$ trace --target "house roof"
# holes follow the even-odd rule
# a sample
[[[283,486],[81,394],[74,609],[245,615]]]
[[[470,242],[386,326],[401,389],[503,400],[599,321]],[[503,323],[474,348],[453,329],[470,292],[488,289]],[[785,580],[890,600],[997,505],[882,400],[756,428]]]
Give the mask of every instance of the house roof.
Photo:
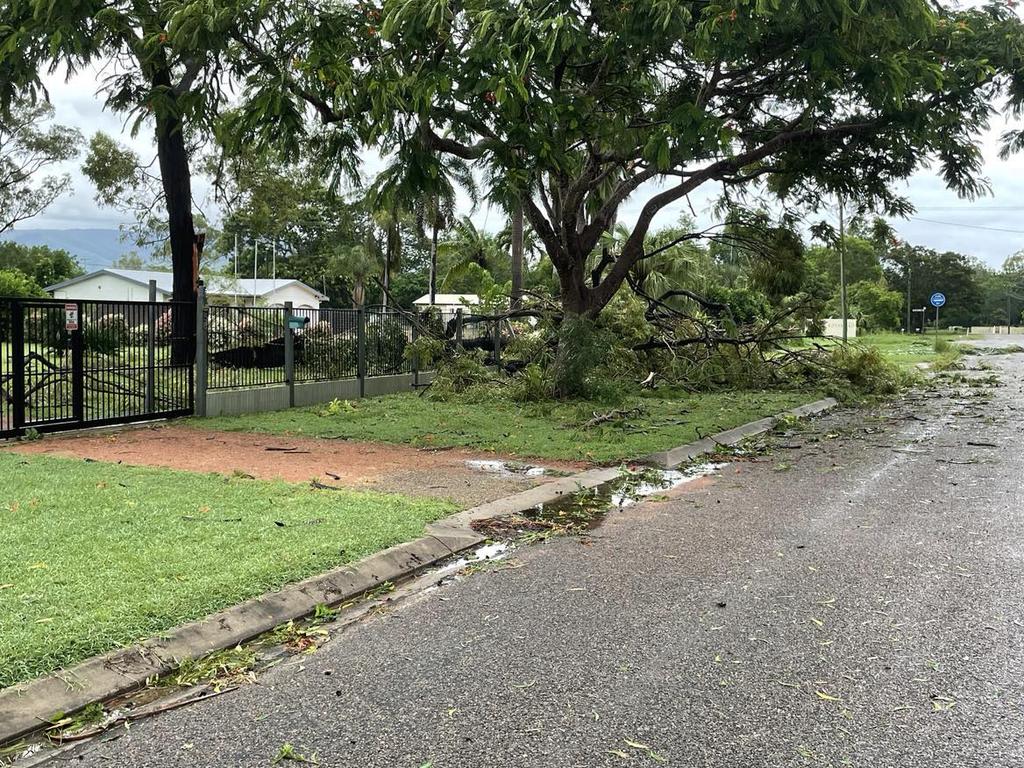
[[[208,294],[229,295],[237,294],[248,297],[261,297],[290,285],[297,285],[307,290],[322,300],[327,300],[326,296],[298,280],[281,278],[275,280],[271,278],[236,278],[228,276],[211,275],[204,277]],[[132,270],[112,268],[107,268],[78,276],[47,287],[47,291],[59,290],[103,274],[109,274],[144,287],[148,286],[150,280],[155,280],[158,292],[169,295],[173,293],[173,275],[170,271],[148,270]]]
[[[479,296],[475,294],[457,294],[435,293],[434,304],[445,305],[461,305],[474,306],[479,305],[480,301]],[[430,305],[430,296],[427,294],[413,301],[415,305]]]

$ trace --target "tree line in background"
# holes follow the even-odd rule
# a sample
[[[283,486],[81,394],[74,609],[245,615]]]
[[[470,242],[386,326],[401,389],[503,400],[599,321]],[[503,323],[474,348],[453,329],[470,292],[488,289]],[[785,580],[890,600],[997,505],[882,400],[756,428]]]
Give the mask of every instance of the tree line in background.
[[[682,350],[701,344],[765,343],[758,319],[790,335],[835,304],[835,248],[849,254],[850,306],[869,327],[898,327],[896,295],[910,287],[910,305],[940,286],[952,299],[946,320],[997,320],[1016,273],[987,274],[968,258],[897,243],[865,218],[873,211],[899,217],[913,210],[895,186],[932,161],[949,187],[969,198],[986,192],[977,139],[997,105],[1015,112],[1024,104],[1024,26],[1005,2],[953,9],[920,0],[804,0],[783,4],[732,2],[479,2],[464,6],[439,0],[289,4],[179,0],[115,0],[100,7],[36,0],[0,0],[0,113],[9,123],[18,105],[38,103],[43,73],[113,62],[99,85],[106,106],[155,136],[155,165],[101,134],[92,138],[84,167],[103,202],[134,214],[141,239],[154,230],[166,237],[176,300],[194,300],[199,263],[232,254],[239,234],[238,272],[252,267],[254,236],[290,275],[325,289],[336,301],[400,303],[441,286],[509,297],[515,312],[545,319],[550,332],[550,372],[560,395],[578,392],[611,328],[633,350]],[[659,215],[706,187],[720,190],[720,226],[703,229],[684,216],[675,227],[655,228]],[[814,227],[820,245],[806,248],[796,232],[837,197],[863,215],[840,244],[831,226]],[[192,177],[203,172],[215,179],[227,214],[218,233],[208,233],[192,202]],[[495,236],[454,215],[459,193],[506,212],[507,230]],[[382,170],[363,178],[367,152],[382,157]],[[1003,136],[1007,154],[1024,144],[1020,131]],[[621,319],[638,307],[637,327],[627,333]],[[620,213],[626,202],[639,206],[627,225]],[[183,361],[190,353],[183,341],[174,356]]]

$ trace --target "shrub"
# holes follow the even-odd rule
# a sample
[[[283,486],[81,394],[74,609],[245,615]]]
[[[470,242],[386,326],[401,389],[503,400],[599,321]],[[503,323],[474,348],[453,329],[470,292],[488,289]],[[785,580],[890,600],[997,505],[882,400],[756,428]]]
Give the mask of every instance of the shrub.
[[[235,325],[226,317],[218,315],[208,319],[206,326],[206,330],[208,343],[211,350],[220,351],[235,346]]]
[[[65,318],[63,306],[56,306],[49,307],[26,308],[25,313],[24,333],[26,342],[39,344],[52,348],[62,348],[67,346],[68,335],[65,329]],[[5,328],[10,325],[10,320],[5,319],[4,324]]]
[[[138,347],[143,347],[148,345],[149,339],[149,328],[148,324],[140,324],[135,326],[130,330],[129,339],[131,345]]]
[[[172,336],[172,327],[173,323],[171,310],[167,310],[158,317],[156,325],[156,343],[159,345],[165,345],[170,343]]]
[[[339,378],[355,375],[357,364],[357,354],[356,341],[344,338],[339,334],[335,334],[330,324],[326,322],[317,322],[306,327],[301,334],[302,345],[301,360],[305,365],[314,369],[317,374],[332,378]]]
[[[406,326],[397,320],[383,317],[375,318],[371,315],[368,319],[366,330],[366,351],[367,369],[372,374],[396,373],[402,370],[403,366],[405,346],[409,343]]]
[[[103,316],[91,323],[87,322],[83,325],[83,337],[85,348],[93,352],[108,355],[114,354],[123,347],[130,343],[130,331],[124,316],[119,314],[109,314]]]
[[[507,389],[510,399],[519,402],[539,402],[551,399],[553,395],[553,387],[550,378],[542,366],[536,363],[531,363],[514,375],[508,384]]]

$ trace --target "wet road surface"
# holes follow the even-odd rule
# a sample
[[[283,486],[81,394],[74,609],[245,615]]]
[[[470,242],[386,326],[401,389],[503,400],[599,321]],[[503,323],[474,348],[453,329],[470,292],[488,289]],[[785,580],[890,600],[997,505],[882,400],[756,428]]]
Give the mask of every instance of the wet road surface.
[[[465,768],[481,766],[980,766],[1006,768],[1024,765],[1024,460],[1022,451],[1024,354],[967,359],[995,366],[1002,386],[992,386],[986,371],[955,375],[945,390],[922,392],[890,406],[829,416],[775,441],[771,454],[736,463],[666,499],[615,512],[588,537],[565,537],[517,550],[512,561],[422,595],[346,631],[315,654],[267,672],[255,685],[136,724],[109,743],[87,744],[67,762],[85,766],[268,766],[286,741],[324,766]]]

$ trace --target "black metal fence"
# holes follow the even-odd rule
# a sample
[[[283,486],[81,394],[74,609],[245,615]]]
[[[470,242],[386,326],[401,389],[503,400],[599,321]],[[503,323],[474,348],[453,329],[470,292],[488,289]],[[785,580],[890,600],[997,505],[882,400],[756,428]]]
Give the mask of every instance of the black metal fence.
[[[414,367],[405,350],[416,339],[416,324],[407,312],[374,307],[362,310],[329,308],[292,310],[292,314],[308,318],[309,322],[303,327],[294,331],[294,381],[298,383],[413,373]],[[209,305],[207,310],[208,368],[207,385],[210,390],[243,388],[287,383],[286,350],[288,311],[283,308],[258,308]]]
[[[193,355],[197,350],[193,334],[196,306],[182,303],[0,298],[0,437],[23,434],[30,429],[48,431],[192,414],[196,396]],[[373,377],[417,373],[407,349],[424,332],[471,349],[483,349],[493,362],[500,358],[500,339],[494,322],[459,311],[434,311],[417,315],[382,307],[359,309],[299,309],[210,305],[204,309],[205,368],[198,374],[205,390],[236,389],[287,384]],[[303,327],[288,327],[297,316],[309,320]]]
[[[13,380],[12,327],[13,307],[11,302],[0,300],[0,436],[14,434],[13,407]]]
[[[194,338],[175,339],[175,334],[186,333],[190,326],[178,313],[195,313],[190,304],[36,299],[0,299],[0,436],[18,435],[30,429],[44,431],[103,425],[188,414],[193,411],[194,395],[191,355]]]
[[[286,309],[274,307],[244,307],[211,305],[207,309],[208,389],[238,388],[281,384],[286,382],[284,337],[286,326]]]

